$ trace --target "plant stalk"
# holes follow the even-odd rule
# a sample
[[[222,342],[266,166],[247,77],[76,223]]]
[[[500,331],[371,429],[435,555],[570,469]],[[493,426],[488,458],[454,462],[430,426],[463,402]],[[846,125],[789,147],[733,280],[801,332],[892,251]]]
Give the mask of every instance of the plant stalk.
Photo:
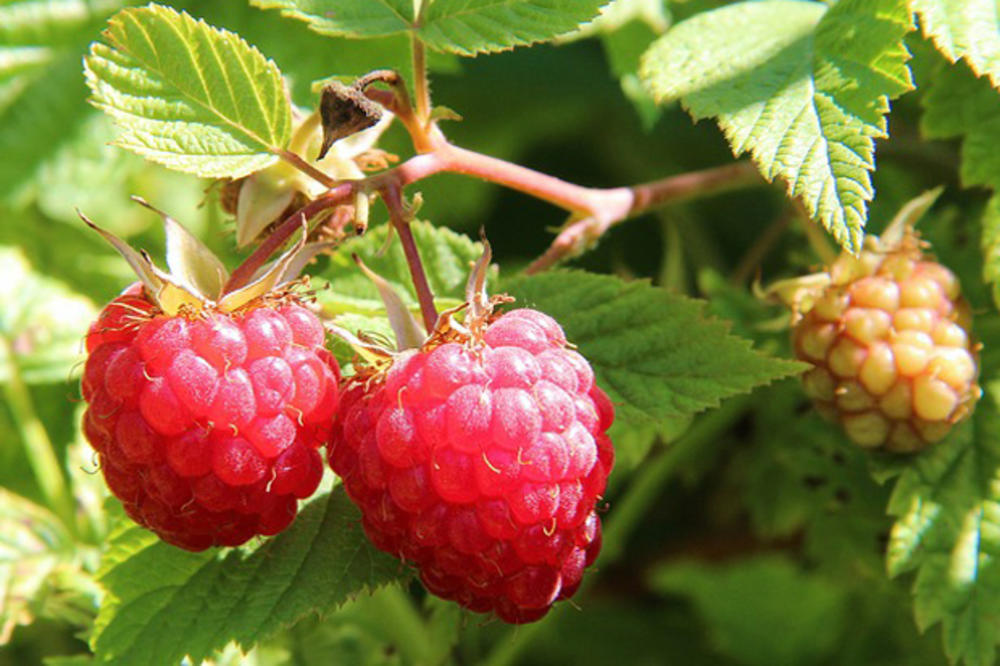
[[[4,395],[24,445],[27,458],[45,502],[63,522],[72,533],[76,533],[75,502],[70,492],[67,480],[47,432],[37,414],[27,386],[22,378],[10,345],[6,340],[0,339],[0,359],[6,359],[10,374],[3,386]]]
[[[429,334],[434,329],[438,316],[434,303],[433,293],[430,287],[409,222],[408,216],[403,208],[402,193],[398,186],[391,186],[382,191],[382,195],[390,214],[391,223],[399,235],[411,276],[418,298],[425,327]]]
[[[277,155],[293,166],[312,178],[327,188],[334,188],[339,182],[308,162],[298,154],[289,150],[283,149],[277,151]]]
[[[433,132],[426,137],[433,145],[429,152],[421,153],[392,168],[365,178],[336,183],[323,195],[284,220],[245,262],[234,271],[226,287],[226,292],[243,286],[260,266],[301,226],[303,217],[308,220],[328,208],[337,206],[356,192],[379,193],[385,200],[385,193],[395,188],[400,189],[438,173],[446,172],[470,175],[526,193],[564,209],[573,214],[573,220],[556,238],[549,249],[526,269],[530,273],[544,270],[581,251],[614,225],[658,207],[739,188],[762,184],[762,180],[751,162],[743,162],[674,176],[630,187],[588,188],[503,160],[455,146],[447,142],[435,127]]]

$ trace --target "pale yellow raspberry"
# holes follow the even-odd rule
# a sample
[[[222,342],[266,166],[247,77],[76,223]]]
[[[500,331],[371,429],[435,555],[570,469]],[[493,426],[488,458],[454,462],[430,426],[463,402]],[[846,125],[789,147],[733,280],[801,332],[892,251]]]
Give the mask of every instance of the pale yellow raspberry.
[[[943,438],[956,423],[967,416],[979,396],[977,349],[969,335],[970,318],[968,306],[961,297],[959,282],[950,270],[922,254],[921,242],[911,230],[892,248],[886,248],[876,237],[869,238],[860,256],[843,255],[829,268],[830,283],[810,301],[811,307],[800,315],[793,338],[797,356],[815,366],[802,376],[805,390],[823,415],[840,423],[850,439],[861,446],[899,452],[916,452]]]

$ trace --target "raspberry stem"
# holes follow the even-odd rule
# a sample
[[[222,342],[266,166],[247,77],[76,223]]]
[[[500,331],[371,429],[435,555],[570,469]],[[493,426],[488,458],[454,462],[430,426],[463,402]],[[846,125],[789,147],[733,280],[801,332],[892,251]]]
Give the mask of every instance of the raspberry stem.
[[[28,389],[21,376],[14,356],[7,341],[0,339],[0,358],[6,359],[9,372],[7,380],[3,385],[4,394],[25,447],[25,451],[39,488],[48,506],[63,522],[71,532],[76,533],[74,501],[69,491],[63,470],[55,454],[53,445],[44,426],[38,416]]]
[[[357,192],[384,193],[394,188],[399,189],[439,173],[446,172],[470,175],[523,192],[569,211],[575,220],[557,236],[549,250],[528,268],[528,273],[544,270],[579,252],[614,225],[658,207],[762,183],[756,168],[748,161],[678,175],[630,187],[588,188],[509,162],[450,144],[435,126],[427,138],[434,144],[430,151],[414,156],[397,166],[366,178],[341,182],[321,196],[286,218],[242,265],[234,271],[224,291],[228,292],[243,285],[268,258],[301,226],[302,215],[307,221],[327,209],[336,207]],[[379,101],[388,101],[385,96],[378,96]]]
[[[433,331],[438,315],[434,303],[434,298],[415,241],[403,203],[401,189],[397,186],[391,185],[382,190],[382,197],[389,211],[391,223],[399,235],[414,286],[416,290],[425,327],[428,332]]]

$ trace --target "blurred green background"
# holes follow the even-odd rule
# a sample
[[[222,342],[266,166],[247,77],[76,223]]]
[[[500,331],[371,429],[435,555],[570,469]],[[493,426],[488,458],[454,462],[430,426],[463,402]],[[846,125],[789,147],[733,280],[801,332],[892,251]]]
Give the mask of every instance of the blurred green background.
[[[426,604],[427,638],[458,664],[935,664],[944,662],[937,631],[920,636],[912,618],[906,581],[887,582],[882,557],[890,522],[884,514],[888,490],[869,481],[865,459],[808,411],[795,382],[788,381],[727,404],[675,432],[625,432],[609,493],[606,549],[613,552],[585,592],[538,624],[515,629],[458,613],[453,607],[428,599],[416,584],[408,592]],[[158,257],[164,243],[156,215],[128,200],[135,193],[184,222],[234,267],[239,258],[231,239],[232,221],[220,209],[213,184],[155,166],[107,144],[115,134],[107,119],[87,104],[80,58],[109,15],[125,3],[115,0],[27,2],[0,1],[0,326],[5,362],[18,374],[0,369],[6,400],[0,411],[0,487],[42,505],[47,499],[29,461],[38,429],[25,428],[25,398],[59,457],[94,499],[83,527],[73,533],[25,534],[9,494],[0,499],[0,606],[12,635],[0,649],[0,665],[30,665],[50,656],[82,654],[99,593],[89,578],[107,531],[99,480],[77,430],[80,343],[90,315],[132,281],[126,264],[78,219],[77,210]],[[635,74],[638,56],[661,28],[637,18],[607,35],[471,59],[437,56],[431,59],[433,99],[464,116],[443,126],[453,142],[585,185],[612,187],[732,162],[732,155],[714,123],[694,124],[681,108],[655,109],[639,90]],[[789,355],[779,313],[750,297],[749,285],[758,275],[768,282],[807,271],[818,264],[805,227],[778,187],[763,185],[662,210],[616,227],[576,265],[629,278],[648,278],[665,289],[712,299],[712,312],[734,322],[734,329],[768,351]],[[978,280],[977,232],[970,224],[985,198],[957,190],[958,146],[919,140],[919,95],[907,95],[894,105],[890,141],[880,144],[870,227],[876,230],[909,198],[940,183],[949,186],[926,233],[965,280],[974,305],[987,302]],[[336,41],[236,0],[169,3],[240,34],[279,64],[302,107],[315,105],[312,80],[407,65],[406,40]],[[484,226],[502,274],[513,274],[545,249],[565,214],[537,200],[462,176],[442,175],[418,184],[424,203],[420,217],[471,235]],[[314,664],[407,663],[406,635],[386,620],[380,596],[399,593],[390,589],[325,618],[304,621],[246,658],[228,652],[219,662]],[[918,82],[942,65],[922,42],[912,40]],[[674,21],[723,2],[665,3],[663,15]],[[410,154],[405,135],[395,127],[382,146],[404,158]],[[385,221],[384,208],[374,207],[372,225]],[[58,346],[53,358],[33,357]]]

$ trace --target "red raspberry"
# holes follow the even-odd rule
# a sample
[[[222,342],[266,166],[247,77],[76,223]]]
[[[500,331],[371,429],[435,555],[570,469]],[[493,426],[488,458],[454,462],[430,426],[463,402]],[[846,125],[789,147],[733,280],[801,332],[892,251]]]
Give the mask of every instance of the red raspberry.
[[[297,512],[297,500],[313,494],[322,476],[322,459],[317,450],[328,438],[338,402],[339,368],[324,347],[324,329],[314,314],[294,303],[271,304],[265,301],[233,313],[205,310],[196,316],[166,316],[147,297],[138,283],[106,306],[86,337],[88,356],[81,385],[88,407],[84,422],[85,435],[100,456],[102,471],[112,492],[123,502],[127,514],[171,544],[196,552],[212,546],[236,546],[256,535],[274,535],[289,525]]]
[[[517,309],[500,316],[485,328],[481,343],[446,342],[400,353],[386,373],[363,372],[348,381],[329,450],[330,465],[343,480],[347,493],[362,509],[364,529],[377,547],[416,566],[427,589],[477,612],[493,612],[510,623],[531,622],[544,616],[555,601],[572,596],[600,548],[600,522],[594,508],[613,465],[614,452],[606,432],[614,418],[613,406],[595,382],[589,362],[568,346],[562,329],[551,317],[530,309]]]
[[[794,329],[794,343],[797,355],[815,366],[803,376],[805,389],[823,415],[841,423],[850,439],[863,447],[881,447],[894,452],[918,451],[943,438],[957,422],[967,417],[979,396],[975,347],[968,334],[971,319],[968,304],[961,298],[958,280],[946,267],[921,255],[921,244],[912,229],[900,242],[890,247],[875,237],[867,237],[865,248],[857,257],[845,253],[829,269],[830,284],[817,297]]]

